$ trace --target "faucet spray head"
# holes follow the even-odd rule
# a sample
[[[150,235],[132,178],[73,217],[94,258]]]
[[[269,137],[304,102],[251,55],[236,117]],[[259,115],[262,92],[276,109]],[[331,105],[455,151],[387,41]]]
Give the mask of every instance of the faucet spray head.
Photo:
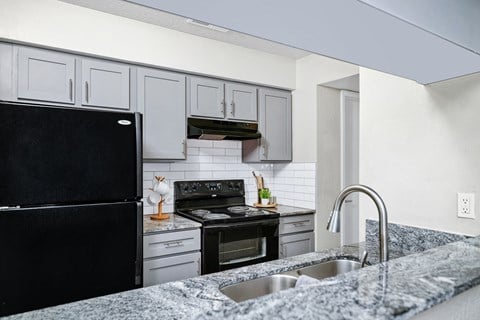
[[[340,232],[340,214],[339,210],[335,209],[333,209],[330,215],[327,226],[327,230],[331,232],[338,233]]]

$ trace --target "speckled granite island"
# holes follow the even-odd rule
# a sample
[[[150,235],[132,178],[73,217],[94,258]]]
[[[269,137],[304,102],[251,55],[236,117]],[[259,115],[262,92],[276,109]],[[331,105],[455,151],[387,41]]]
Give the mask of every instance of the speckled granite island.
[[[391,238],[391,260],[386,263],[377,263],[376,244],[367,242],[363,245],[326,250],[189,279],[68,304],[13,316],[12,319],[406,319],[445,301],[471,288],[480,284],[480,237],[468,239],[462,236],[464,240],[443,244],[452,240],[450,234],[445,238],[435,232],[431,233],[388,225],[395,237]],[[335,277],[322,280],[315,284],[287,290],[236,304],[220,292],[219,287],[272,274],[290,270],[339,257],[357,257],[365,248],[371,253],[369,260],[373,265]],[[405,232],[415,241],[421,237],[424,247],[440,246],[404,256],[402,247],[395,238]],[[419,232],[418,236],[412,237],[411,232]],[[370,228],[376,227],[370,223]]]

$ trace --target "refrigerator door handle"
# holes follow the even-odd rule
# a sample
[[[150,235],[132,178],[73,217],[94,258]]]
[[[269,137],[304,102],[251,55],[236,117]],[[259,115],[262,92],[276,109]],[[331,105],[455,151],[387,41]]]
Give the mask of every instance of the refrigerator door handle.
[[[137,112],[135,114],[136,142],[136,157],[137,167],[136,165],[137,171],[137,196],[140,200],[143,196],[143,141],[142,137],[143,133],[142,114]]]
[[[135,273],[135,284],[138,288],[143,286],[143,203],[138,201],[137,206],[137,241],[136,250]]]

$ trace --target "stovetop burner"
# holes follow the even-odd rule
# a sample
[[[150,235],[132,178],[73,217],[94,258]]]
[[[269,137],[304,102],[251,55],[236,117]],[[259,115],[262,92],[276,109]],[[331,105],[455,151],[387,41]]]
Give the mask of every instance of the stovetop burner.
[[[229,219],[230,217],[229,215],[223,214],[218,214],[212,213],[210,214],[206,214],[206,215],[202,217],[207,220],[225,219]]]
[[[211,213],[211,211],[203,209],[195,209],[197,210],[192,210],[191,213],[196,216],[203,217],[206,215]]]
[[[251,208],[247,206],[234,206],[232,207],[228,207],[227,210],[234,213],[241,213],[249,211]]]

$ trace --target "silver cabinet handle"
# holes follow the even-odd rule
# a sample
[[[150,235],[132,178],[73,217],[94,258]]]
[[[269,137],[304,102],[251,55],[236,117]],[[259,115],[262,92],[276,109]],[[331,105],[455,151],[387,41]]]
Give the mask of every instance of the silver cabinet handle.
[[[73,80],[71,79],[69,79],[69,95],[70,101],[73,101]]]
[[[182,153],[186,156],[187,150],[187,146],[186,141],[184,138],[182,142],[183,148],[183,149]]]
[[[221,109],[220,111],[223,116],[225,113],[225,100],[222,100],[221,105]]]
[[[183,241],[170,241],[172,242],[167,242],[165,243],[165,247],[168,248],[184,246]]]
[[[294,222],[293,224],[294,228],[295,226],[296,228],[305,226],[305,223],[303,222]]]
[[[88,104],[89,100],[89,89],[88,82],[85,82],[85,93],[86,101]]]
[[[235,103],[232,99],[231,105],[230,103],[231,107],[231,116],[234,117],[235,115]]]
[[[353,202],[353,200],[345,200],[345,203],[349,203]]]

